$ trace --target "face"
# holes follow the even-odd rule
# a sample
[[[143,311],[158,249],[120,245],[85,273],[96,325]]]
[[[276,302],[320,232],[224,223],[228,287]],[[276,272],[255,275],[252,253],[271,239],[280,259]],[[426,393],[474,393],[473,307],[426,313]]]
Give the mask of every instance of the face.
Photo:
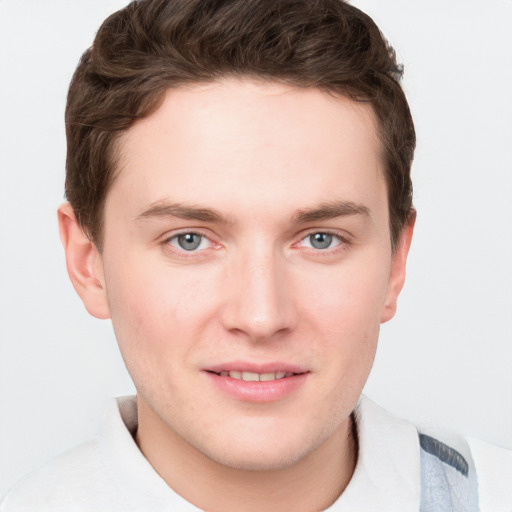
[[[96,270],[106,297],[105,307],[89,306],[94,315],[111,317],[124,360],[137,388],[141,410],[153,415],[163,428],[185,440],[194,449],[227,466],[248,469],[283,467],[308,455],[347,426],[374,359],[380,323],[393,316],[397,296],[402,286],[406,247],[391,251],[387,197],[380,148],[371,111],[367,106],[317,90],[248,81],[225,80],[217,83],[171,90],[156,113],[134,125],[121,139],[119,172],[105,204],[104,245]]]

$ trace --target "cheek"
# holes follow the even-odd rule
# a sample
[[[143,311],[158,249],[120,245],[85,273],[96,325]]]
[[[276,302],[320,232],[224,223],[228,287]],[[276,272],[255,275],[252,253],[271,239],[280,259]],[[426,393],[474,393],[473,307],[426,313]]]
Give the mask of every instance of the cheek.
[[[298,295],[302,300],[301,309],[311,317],[316,317],[320,324],[331,331],[345,331],[364,332],[366,327],[372,332],[380,323],[380,317],[385,301],[389,277],[382,264],[372,265],[362,260],[350,264],[333,267],[310,273],[303,273],[300,289]]]
[[[374,359],[380,327],[380,318],[385,299],[388,279],[381,265],[370,265],[361,263],[330,269],[328,274],[316,274],[315,279],[304,281],[302,291],[299,295],[307,298],[302,305],[302,318],[313,328],[317,342],[317,350],[321,351],[323,360],[329,361],[330,367],[329,378],[343,386],[358,393],[366,380]],[[336,393],[341,392],[336,383]]]
[[[177,269],[168,265],[153,264],[133,258],[132,260],[125,259],[122,267],[107,268],[105,274],[112,321],[123,356],[128,352],[146,359],[165,358],[165,354],[178,351],[186,352],[197,337],[193,335],[213,315],[217,293],[213,276],[207,276],[184,269]]]

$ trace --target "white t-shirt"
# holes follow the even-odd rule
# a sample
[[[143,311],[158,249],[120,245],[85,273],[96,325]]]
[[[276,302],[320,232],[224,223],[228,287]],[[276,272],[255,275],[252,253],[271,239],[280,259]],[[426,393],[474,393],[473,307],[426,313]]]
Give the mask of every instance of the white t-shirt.
[[[0,512],[168,512],[197,512],[199,509],[174,492],[156,472],[138,449],[133,437],[137,427],[137,409],[135,397],[123,397],[111,402],[97,437],[59,456],[26,477],[11,489],[0,505]],[[363,396],[356,409],[359,455],[354,475],[344,492],[328,510],[332,512],[385,512],[418,511],[420,507],[420,448],[417,428],[413,424],[394,417]],[[512,511],[512,498],[510,508],[491,509],[494,512],[505,510]],[[457,446],[457,439],[454,448],[464,450],[464,442]],[[465,456],[470,458],[466,446]],[[510,469],[512,474],[512,457]]]

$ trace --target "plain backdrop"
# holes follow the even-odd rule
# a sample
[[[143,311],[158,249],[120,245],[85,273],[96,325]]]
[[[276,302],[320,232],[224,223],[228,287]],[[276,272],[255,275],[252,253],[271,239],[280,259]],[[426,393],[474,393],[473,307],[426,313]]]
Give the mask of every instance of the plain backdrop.
[[[512,447],[512,47],[512,1],[506,0],[354,0],[354,4],[368,12],[382,29],[406,67],[404,86],[417,124],[418,146],[413,172],[418,220],[408,268],[408,278],[395,320],[383,326],[376,362],[365,392],[389,410],[416,422],[440,425],[503,446]],[[65,144],[63,116],[68,83],[81,54],[91,43],[95,32],[106,15],[126,4],[121,0],[0,0],[0,394],[0,496],[23,474],[63,450],[95,434],[108,398],[135,392],[120,357],[110,323],[89,317],[68,280],[56,222],[56,209],[63,199]]]

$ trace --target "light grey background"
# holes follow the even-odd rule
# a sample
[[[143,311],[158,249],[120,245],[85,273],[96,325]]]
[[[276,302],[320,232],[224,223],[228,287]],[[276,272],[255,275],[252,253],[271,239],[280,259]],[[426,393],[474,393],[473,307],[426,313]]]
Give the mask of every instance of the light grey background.
[[[503,446],[512,447],[512,269],[512,4],[511,0],[357,0],[352,3],[369,12],[395,47],[406,69],[405,87],[416,122],[419,142],[414,167],[415,203],[419,213],[406,284],[396,319],[383,327],[376,363],[365,392],[391,411],[417,422],[442,425]],[[69,283],[58,236],[55,210],[63,199],[65,148],[63,117],[67,86],[78,60],[105,16],[125,4],[123,0],[0,0],[0,392],[0,496],[18,477],[53,455],[94,434],[109,397],[133,392],[109,323],[89,317]]]

